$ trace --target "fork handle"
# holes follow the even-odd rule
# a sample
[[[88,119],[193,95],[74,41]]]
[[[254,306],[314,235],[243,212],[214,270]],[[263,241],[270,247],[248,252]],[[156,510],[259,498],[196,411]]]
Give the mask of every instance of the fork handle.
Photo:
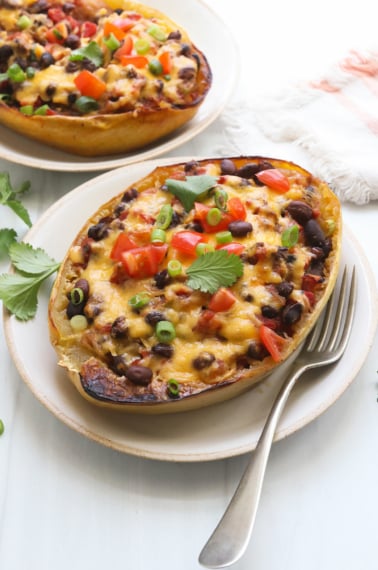
[[[238,561],[244,553],[248,545],[253,528],[259,503],[266,468],[277,425],[291,391],[305,367],[294,364],[283,384],[274,402],[253,454],[245,470],[238,486],[222,518],[202,550],[199,557],[199,563],[208,568],[224,568]]]

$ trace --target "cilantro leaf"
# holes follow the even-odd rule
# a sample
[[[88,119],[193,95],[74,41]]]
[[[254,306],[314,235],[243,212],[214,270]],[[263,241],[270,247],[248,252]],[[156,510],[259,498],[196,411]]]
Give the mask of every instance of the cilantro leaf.
[[[103,62],[103,53],[100,46],[94,41],[91,41],[87,46],[73,50],[69,59],[72,61],[82,61],[86,59],[90,60],[96,67],[100,67]]]
[[[25,224],[29,227],[31,227],[32,223],[28,212],[21,202],[19,200],[17,196],[27,191],[30,187],[30,182],[23,182],[19,188],[15,189],[11,186],[10,178],[8,173],[2,172],[4,173],[0,173],[0,204],[10,207],[18,217],[20,217]]]
[[[9,247],[9,254],[16,271],[15,273],[0,275],[0,298],[3,302],[4,306],[20,320],[24,321],[34,317],[36,313],[38,304],[38,294],[40,287],[45,280],[57,270],[60,264],[52,259],[41,248],[34,248],[29,244],[23,243],[19,243],[15,241]]]
[[[14,229],[6,228],[1,228],[0,231],[0,255],[3,253],[7,253],[10,246],[16,239],[17,235],[16,231]]]
[[[187,269],[186,273],[189,277],[187,284],[193,289],[197,289],[203,292],[214,293],[221,287],[230,287],[243,273],[243,264],[239,257],[231,252],[231,254],[224,250],[216,250],[218,251],[206,253],[196,259]]]
[[[14,242],[9,249],[9,253],[12,263],[18,271],[31,275],[39,275],[51,271],[56,271],[60,264],[49,257],[43,249],[39,248],[34,248],[30,244],[22,242]]]
[[[216,185],[217,178],[209,175],[200,175],[196,176],[187,176],[185,180],[167,179],[165,182],[167,189],[179,199],[183,205],[186,211],[190,211],[193,207],[195,201],[199,201],[205,197],[210,189]]]

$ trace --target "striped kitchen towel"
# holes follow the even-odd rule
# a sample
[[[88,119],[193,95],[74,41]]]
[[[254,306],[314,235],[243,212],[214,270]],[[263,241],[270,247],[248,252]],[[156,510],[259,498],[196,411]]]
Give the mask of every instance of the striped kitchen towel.
[[[378,198],[378,50],[371,50],[364,52],[354,50],[321,77],[303,84],[288,87],[282,92],[266,95],[262,100],[234,103],[221,117],[225,138],[232,147],[227,150],[244,154],[246,148],[251,147],[251,134],[257,127],[270,142],[296,144],[306,156],[313,172],[318,176],[327,181],[341,200],[362,204]]]

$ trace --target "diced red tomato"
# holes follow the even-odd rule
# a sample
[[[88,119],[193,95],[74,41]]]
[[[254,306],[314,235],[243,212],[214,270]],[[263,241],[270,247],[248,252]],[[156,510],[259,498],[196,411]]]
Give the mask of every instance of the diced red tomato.
[[[124,56],[130,55],[132,51],[133,47],[133,41],[132,36],[128,35],[127,36],[126,35],[122,44],[114,53],[114,57],[119,60]]]
[[[95,99],[99,99],[106,89],[106,83],[104,82],[92,73],[87,70],[82,70],[79,74],[74,80],[75,84],[81,93],[82,95],[94,98]]]
[[[312,291],[316,290],[317,286],[323,282],[323,278],[321,276],[308,273],[303,275],[302,282],[302,289],[305,291],[309,291],[314,292]]]
[[[78,21],[70,15],[68,15],[67,17],[66,15],[66,20],[70,28],[71,33],[76,33],[76,35],[79,31],[80,25]]]
[[[113,34],[118,40],[122,40],[125,37],[126,33],[125,31],[113,23],[109,21],[104,22],[104,36],[107,37],[111,34]]]
[[[127,18],[120,18],[115,20],[114,19],[113,23],[116,27],[124,31],[125,32],[129,30],[134,26],[136,22],[135,19]]]
[[[120,233],[113,246],[112,250],[109,257],[113,260],[121,261],[121,254],[125,251],[132,249],[134,249],[138,247],[136,243],[125,233]]]
[[[290,183],[286,176],[278,169],[267,169],[256,173],[256,176],[260,182],[272,189],[280,193],[286,193],[290,188]]]
[[[279,335],[270,328],[264,325],[260,326],[260,338],[263,344],[270,354],[273,359],[276,363],[280,362],[282,358],[282,350],[285,345],[287,341],[283,337]]]
[[[163,72],[163,74],[167,75],[171,73],[172,67],[172,61],[171,56],[169,52],[164,52],[159,56],[159,60],[162,66]]]
[[[144,68],[148,63],[148,59],[146,57],[142,56],[124,55],[125,56],[121,56],[120,60],[122,65],[124,66],[128,65],[132,65],[137,68],[140,69]]]
[[[215,312],[222,312],[226,311],[231,308],[231,306],[236,302],[236,298],[232,292],[228,289],[222,287],[213,295],[208,305],[208,309]]]
[[[86,21],[82,23],[81,28],[81,36],[84,37],[92,37],[97,31],[97,24],[93,22],[89,21]]]
[[[243,221],[246,219],[247,213],[246,209],[241,199],[237,197],[231,197],[227,202],[227,209],[229,213],[234,220],[239,220]]]
[[[66,15],[62,9],[55,7],[57,8],[52,8],[48,9],[47,14],[50,19],[55,23],[57,23],[66,18]]]
[[[167,243],[160,246],[156,246],[152,244],[148,245],[126,251],[124,251],[121,255],[122,262],[129,276],[135,278],[144,278],[153,276],[154,274],[158,272],[159,266],[166,254],[168,247]]]
[[[218,245],[216,249],[220,250],[219,249],[228,251],[228,253],[233,253],[236,255],[241,255],[246,247],[244,245],[236,242],[232,242],[227,244],[222,245]]]
[[[203,228],[206,233],[216,233],[220,231],[228,230],[228,226],[234,219],[228,213],[224,213],[220,222],[216,225],[212,225],[207,222],[207,215],[211,208],[211,207],[203,204],[199,202],[195,202],[195,210],[194,219],[200,221]]]
[[[193,231],[188,230],[184,230],[179,232],[175,233],[171,241],[171,246],[179,251],[192,257],[196,256],[196,248],[199,243],[207,242],[207,238],[201,233]]]

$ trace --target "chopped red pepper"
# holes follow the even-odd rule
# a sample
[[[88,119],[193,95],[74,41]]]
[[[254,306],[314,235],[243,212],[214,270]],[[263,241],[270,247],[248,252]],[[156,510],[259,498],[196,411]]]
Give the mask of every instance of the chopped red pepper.
[[[278,169],[266,169],[255,174],[258,180],[270,188],[280,193],[285,193],[290,189],[290,185],[289,181],[285,175]]]
[[[265,347],[268,351],[276,364],[282,360],[282,350],[286,343],[286,339],[276,333],[270,328],[264,325],[260,326],[260,338]]]
[[[133,66],[139,69],[143,68],[148,64],[148,60],[146,57],[142,56],[125,55],[120,58],[122,66],[130,65],[134,65]]]
[[[171,73],[172,67],[172,61],[171,56],[169,52],[164,52],[159,56],[159,60],[162,66],[163,72],[164,75],[168,75]]]
[[[181,252],[190,256],[195,257],[196,255],[196,248],[199,243],[207,242],[207,238],[201,233],[193,231],[187,230],[183,230],[185,231],[180,231],[175,234],[174,235],[171,241],[171,246]]]
[[[135,278],[143,278],[150,277],[157,273],[159,268],[159,265],[163,260],[166,254],[168,248],[167,244],[156,246],[152,244],[125,251],[121,254],[121,260],[129,276]]]
[[[228,253],[233,253],[236,255],[241,255],[245,249],[245,245],[235,242],[231,242],[231,243],[220,245],[218,245],[216,249],[220,250],[219,249],[228,251]]]
[[[244,204],[241,199],[237,197],[232,197],[234,198],[230,198],[227,202],[227,209],[229,213],[234,220],[243,221],[245,220],[247,216],[247,212],[245,207]]]
[[[123,57],[131,54],[133,47],[133,41],[131,36],[127,34],[127,37],[126,35],[122,44],[114,53],[114,57],[120,61]]]
[[[111,33],[112,34],[119,40],[121,40],[125,37],[126,33],[122,28],[107,20],[104,24],[104,37],[108,37]]]
[[[231,308],[231,306],[236,302],[236,298],[232,292],[228,289],[222,287],[213,295],[208,305],[208,309],[215,312],[222,312],[226,311]]]
[[[87,70],[82,70],[79,74],[74,80],[75,84],[81,93],[82,95],[94,98],[95,99],[99,99],[106,89],[106,83],[104,82],[92,73]]]
[[[89,21],[86,21],[82,23],[81,28],[81,36],[84,37],[92,37],[97,31],[97,24],[93,22]]]

